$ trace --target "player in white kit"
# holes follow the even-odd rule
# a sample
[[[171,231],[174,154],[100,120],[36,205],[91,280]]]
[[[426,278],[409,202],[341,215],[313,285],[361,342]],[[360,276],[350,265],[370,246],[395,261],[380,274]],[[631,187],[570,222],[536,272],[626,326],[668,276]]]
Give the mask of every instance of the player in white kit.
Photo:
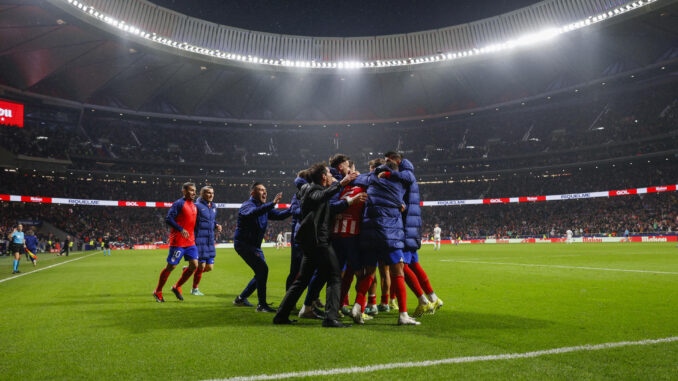
[[[282,248],[284,248],[284,237],[281,231],[277,236],[276,245],[276,250],[278,250]]]
[[[573,243],[573,231],[570,229],[569,228],[566,232],[566,243],[571,244],[569,243]]]
[[[441,233],[441,229],[437,223],[433,231],[434,235],[434,250],[440,250]]]

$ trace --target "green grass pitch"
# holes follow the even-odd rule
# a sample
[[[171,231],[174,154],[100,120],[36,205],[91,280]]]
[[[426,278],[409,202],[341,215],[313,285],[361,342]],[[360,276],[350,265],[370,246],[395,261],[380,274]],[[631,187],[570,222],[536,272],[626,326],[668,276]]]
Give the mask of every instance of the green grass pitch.
[[[617,244],[479,245],[447,246],[437,253],[427,247],[419,255],[434,288],[446,304],[437,314],[424,316],[420,327],[398,327],[395,313],[382,313],[364,326],[341,329],[323,329],[317,321],[302,320],[295,326],[273,326],[270,315],[231,304],[253,274],[232,249],[218,250],[215,271],[204,275],[200,288],[207,296],[189,296],[190,285],[184,286],[185,302],[178,302],[168,288],[179,278],[180,268],[174,271],[165,289],[166,304],[155,303],[151,293],[166,259],[166,251],[114,251],[110,258],[100,253],[0,283],[0,380],[197,380],[363,366],[410,361],[415,362],[459,357],[518,353],[581,345],[663,338],[678,336],[678,248],[673,244]],[[537,379],[561,380],[678,379],[678,341],[649,345],[548,355],[535,358],[483,361],[317,377],[321,379]],[[284,282],[289,266],[289,250],[265,249],[269,267],[268,299],[277,305],[284,294]],[[42,254],[38,269],[88,254],[75,254],[68,258]],[[6,257],[0,259],[0,280],[11,278],[11,261]],[[23,257],[20,269],[27,273],[34,269]],[[411,292],[408,298],[411,312],[417,304]]]

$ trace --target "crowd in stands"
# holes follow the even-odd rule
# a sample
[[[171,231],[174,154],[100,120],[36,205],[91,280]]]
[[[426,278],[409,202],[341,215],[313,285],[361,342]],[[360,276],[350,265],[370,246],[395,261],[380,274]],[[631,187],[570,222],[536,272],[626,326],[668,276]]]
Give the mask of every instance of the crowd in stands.
[[[623,196],[619,197],[511,204],[437,207],[422,208],[423,236],[430,237],[433,233],[434,224],[439,224],[446,238],[484,238],[563,237],[568,229],[584,236],[605,236],[609,235],[622,236],[625,231],[637,234],[676,234],[678,230],[678,197],[674,192],[663,194],[653,194],[641,196]]]
[[[296,172],[339,151],[353,157],[358,169],[365,171],[367,161],[395,148],[414,163],[423,200],[451,200],[572,193],[621,189],[678,183],[678,103],[675,82],[657,86],[627,88],[591,95],[573,95],[570,99],[454,117],[433,121],[353,126],[216,125],[113,115],[97,111],[63,111],[51,106],[27,107],[26,128],[0,128],[0,146],[15,154],[70,161],[54,172],[29,168],[5,168],[0,170],[0,194],[87,199],[172,202],[180,197],[181,184],[190,178],[200,186],[208,184],[215,188],[215,202],[240,203],[249,197],[249,185],[255,180],[265,183],[270,197],[282,191],[284,202],[289,202],[296,190],[292,184]],[[587,234],[619,234],[627,229],[639,233],[676,231],[676,195],[668,194],[508,205],[423,208],[424,232],[428,235],[437,222],[449,236],[514,236],[560,234],[568,228]],[[129,244],[166,241],[168,231],[163,219],[167,209],[27,204],[0,202],[0,229],[8,229],[20,219],[45,220],[83,242],[109,234],[117,241]],[[218,219],[224,228],[218,240],[231,241],[235,230],[236,209],[220,209]],[[290,230],[290,221],[270,222],[269,237]]]
[[[621,88],[617,91],[574,95],[569,99],[547,104],[518,106],[508,109],[454,117],[448,119],[354,126],[321,126],[221,125],[122,116],[100,112],[85,112],[82,116],[34,111],[28,114],[25,129],[0,128],[1,145],[9,150],[27,155],[71,159],[73,169],[136,173],[174,175],[247,176],[251,175],[271,177],[286,176],[338,152],[347,153],[361,166],[386,151],[396,149],[404,153],[413,162],[419,173],[460,173],[554,165],[676,150],[678,141],[678,102],[674,83],[644,88]]]
[[[428,234],[436,222],[450,235],[477,236],[541,236],[554,230],[561,233],[568,228],[582,229],[587,234],[619,234],[627,229],[638,233],[676,231],[677,201],[675,193],[619,197],[504,205],[423,207],[424,232]],[[439,184],[421,183],[420,188],[423,201],[470,199],[589,192],[674,184],[678,183],[678,167],[674,158],[669,162],[627,164],[617,170],[591,167],[564,173],[557,173],[553,176],[521,174],[502,176],[489,179],[477,178],[473,181]],[[45,220],[83,241],[109,233],[116,240],[132,244],[158,242],[167,240],[167,228],[164,222],[166,208],[108,207],[73,205],[46,205],[2,202],[2,215],[7,227],[19,219]],[[77,198],[140,201],[173,201],[180,198],[180,182],[138,184],[106,181],[89,181],[51,175],[47,178],[40,175],[0,172],[0,194],[15,194]],[[248,183],[238,187],[215,185],[215,202],[240,204],[249,197]],[[237,209],[219,209],[218,220],[224,228],[218,240],[227,241],[232,240],[236,227]],[[270,221],[268,239],[272,239],[280,232],[290,231],[291,223]],[[269,186],[269,196],[282,190],[286,203],[296,192],[291,185],[281,186]]]

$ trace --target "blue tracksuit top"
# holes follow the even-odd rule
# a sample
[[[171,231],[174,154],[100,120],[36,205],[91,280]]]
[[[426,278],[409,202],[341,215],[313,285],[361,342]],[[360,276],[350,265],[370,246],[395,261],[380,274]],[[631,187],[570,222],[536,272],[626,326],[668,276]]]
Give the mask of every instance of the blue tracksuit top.
[[[300,201],[295,193],[291,201],[290,206],[290,210],[292,217],[292,221],[291,244],[295,246],[295,238],[301,216],[301,210]],[[298,177],[294,179],[294,183],[297,189],[300,190],[302,186],[308,183],[305,179]]]
[[[405,233],[405,249],[409,251],[415,251],[421,248],[421,230],[422,222],[421,218],[420,197],[419,188],[414,175],[414,168],[411,162],[407,159],[403,159],[399,166],[400,175],[412,183],[406,190],[405,195],[403,200],[407,210],[403,213],[403,218]]]
[[[209,203],[205,200],[201,198],[198,198],[195,203],[197,210],[195,237],[195,243],[201,256],[215,254],[215,241],[214,230],[216,226],[216,219],[217,209],[214,202]]]
[[[360,176],[354,183],[367,187],[368,200],[366,202],[360,229],[360,243],[362,249],[392,250],[405,248],[404,242],[405,238],[402,216],[400,209],[405,191],[410,184],[409,180],[399,172],[391,172],[390,178],[378,179],[377,173],[391,170],[387,167],[382,166],[365,177]]]
[[[260,248],[267,228],[268,219],[275,220],[283,220],[291,216],[291,209],[278,210],[274,209],[275,205],[273,202],[263,203],[251,197],[242,204],[238,213],[236,230],[234,238],[235,243],[244,243],[256,248]]]
[[[26,235],[25,238],[25,242],[26,248],[30,251],[35,254],[38,246],[38,239],[36,236],[32,235]]]

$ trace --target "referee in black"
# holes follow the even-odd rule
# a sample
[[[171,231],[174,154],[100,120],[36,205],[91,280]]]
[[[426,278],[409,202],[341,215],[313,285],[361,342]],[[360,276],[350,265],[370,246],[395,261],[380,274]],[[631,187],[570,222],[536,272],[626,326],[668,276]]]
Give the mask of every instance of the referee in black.
[[[330,244],[330,214],[329,201],[334,195],[356,178],[357,172],[345,176],[340,183],[332,176],[325,163],[319,163],[312,166],[309,171],[312,182],[303,186],[298,195],[301,207],[300,226],[294,240],[301,245],[303,254],[300,273],[298,277],[289,288],[273,320],[273,324],[290,324],[294,321],[289,319],[289,314],[306,288],[316,268],[320,277],[327,280],[326,293],[326,309],[325,318],[322,323],[323,327],[351,327],[340,322],[338,313],[340,302],[341,269],[335,253]]]

